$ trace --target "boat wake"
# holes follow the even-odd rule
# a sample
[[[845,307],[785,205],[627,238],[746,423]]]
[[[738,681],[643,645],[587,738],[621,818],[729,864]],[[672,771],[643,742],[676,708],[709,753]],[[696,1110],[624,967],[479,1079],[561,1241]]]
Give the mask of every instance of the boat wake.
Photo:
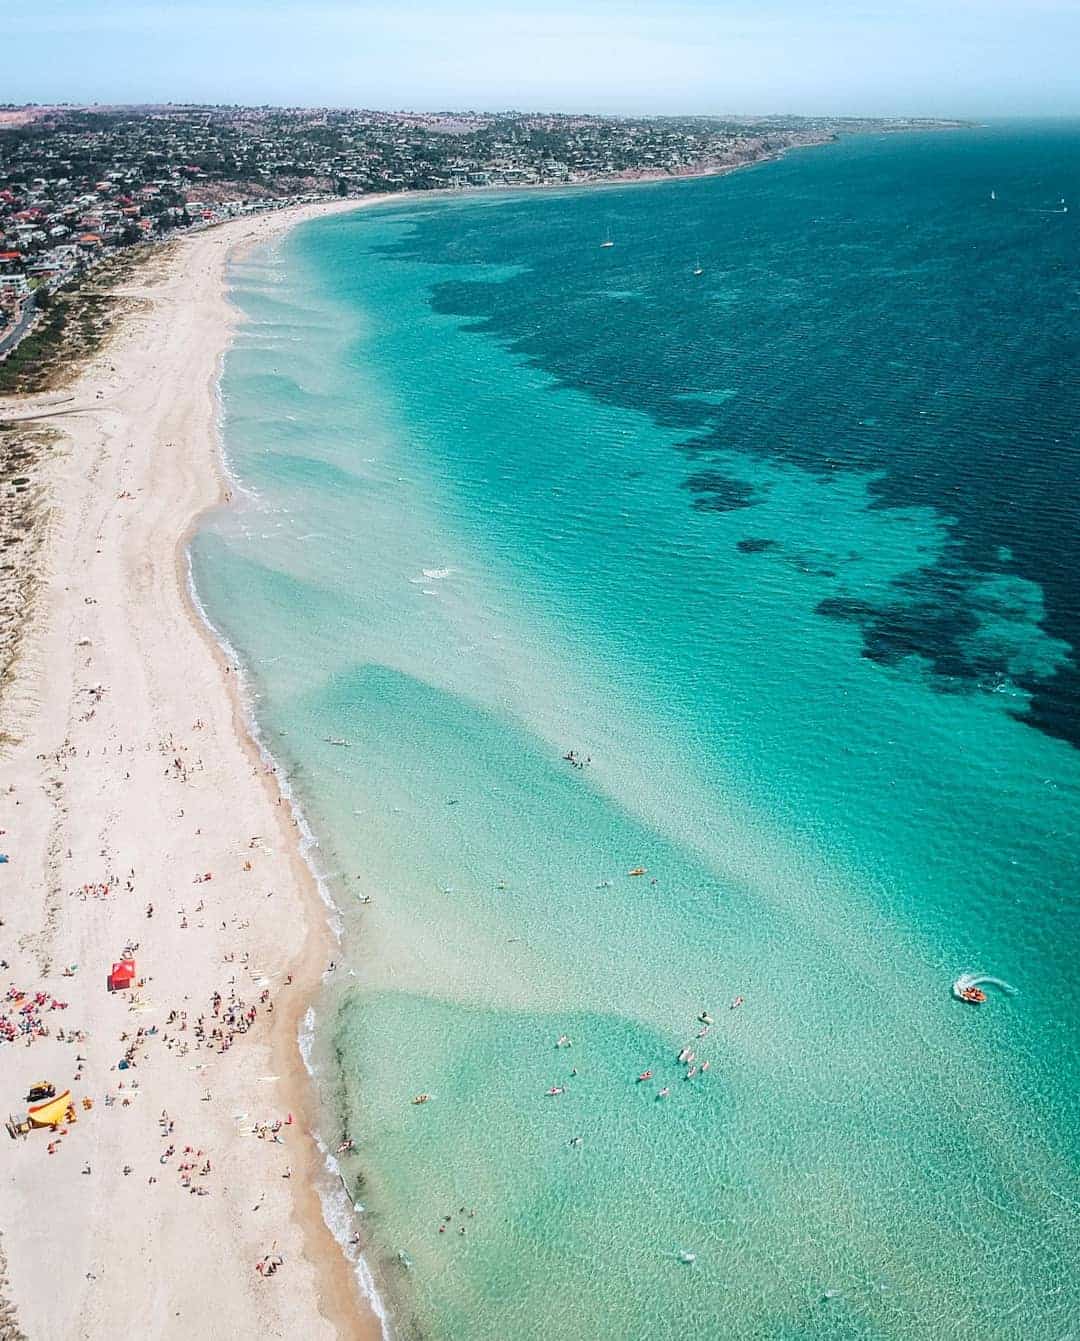
[[[979,973],[965,972],[956,979],[952,988],[953,996],[960,1000],[968,999],[965,994],[984,985],[995,986],[1008,995],[1015,995],[1018,990],[1011,985],[998,977]]]

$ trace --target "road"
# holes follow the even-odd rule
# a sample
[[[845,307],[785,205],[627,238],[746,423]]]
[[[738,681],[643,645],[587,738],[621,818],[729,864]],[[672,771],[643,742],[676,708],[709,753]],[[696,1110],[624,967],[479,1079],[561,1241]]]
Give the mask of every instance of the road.
[[[37,313],[35,303],[31,300],[24,303],[22,312],[18,321],[15,325],[7,334],[0,338],[0,358],[5,357],[21,340],[28,332]]]

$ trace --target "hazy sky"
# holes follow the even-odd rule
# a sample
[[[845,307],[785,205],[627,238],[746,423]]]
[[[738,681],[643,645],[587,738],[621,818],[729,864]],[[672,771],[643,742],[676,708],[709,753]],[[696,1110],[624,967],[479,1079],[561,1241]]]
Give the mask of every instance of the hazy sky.
[[[27,0],[7,7],[0,33],[0,99],[8,101],[196,101],[354,105],[389,108],[507,108],[659,112],[915,113],[973,115],[1080,114],[1080,0],[659,0],[462,0],[454,5],[425,0],[93,0]]]

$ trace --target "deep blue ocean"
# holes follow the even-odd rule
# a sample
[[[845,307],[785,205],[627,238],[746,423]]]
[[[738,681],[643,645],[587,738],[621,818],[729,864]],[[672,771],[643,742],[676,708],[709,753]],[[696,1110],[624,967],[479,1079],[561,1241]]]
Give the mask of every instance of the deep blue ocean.
[[[312,1053],[331,1147],[347,1129],[357,1148],[341,1161],[370,1271],[401,1341],[886,1340],[969,1337],[1055,1341],[1080,1334],[1080,1081],[1077,997],[1080,721],[1080,125],[1058,123],[851,138],[722,178],[628,187],[409,200],[313,222],[234,265],[233,296],[245,316],[222,375],[224,449],[240,488],[195,539],[194,576],[202,600],[247,667],[256,718],[319,841],[317,860],[343,916],[342,964],[319,1002]],[[993,975],[984,1005],[957,1002],[950,989],[963,971]]]

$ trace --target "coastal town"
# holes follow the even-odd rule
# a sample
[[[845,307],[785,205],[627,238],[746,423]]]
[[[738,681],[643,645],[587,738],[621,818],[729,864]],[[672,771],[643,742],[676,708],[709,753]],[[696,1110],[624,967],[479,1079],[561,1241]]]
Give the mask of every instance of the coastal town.
[[[568,115],[391,112],[165,105],[144,107],[0,106],[0,359],[42,325],[53,294],[73,289],[115,252],[232,218],[322,199],[404,191],[564,185],[721,172],[845,134],[933,128],[947,123],[928,120],[782,117],[750,118],[620,118]]]

